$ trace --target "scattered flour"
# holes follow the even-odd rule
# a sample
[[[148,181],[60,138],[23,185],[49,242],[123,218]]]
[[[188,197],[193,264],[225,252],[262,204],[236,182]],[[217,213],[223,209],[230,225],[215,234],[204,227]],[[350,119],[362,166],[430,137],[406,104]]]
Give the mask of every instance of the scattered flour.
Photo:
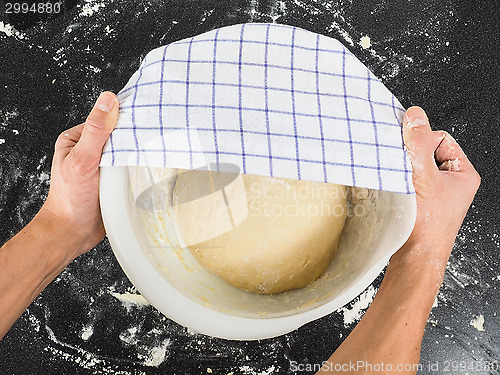
[[[50,166],[46,162],[46,156],[41,158],[36,170],[25,170],[25,166],[30,158],[26,155],[17,153],[10,154],[5,153],[5,157],[8,163],[4,164],[0,164],[0,172],[2,179],[0,186],[0,206],[7,203],[5,203],[9,196],[8,191],[13,187],[22,185],[24,190],[29,193],[25,198],[18,203],[15,208],[10,214],[13,219],[17,219],[18,229],[26,225],[27,221],[31,214],[29,212],[35,207],[40,207],[44,201],[48,193],[49,184],[47,179],[41,174],[48,174]]]
[[[429,318],[428,320],[428,324],[429,323],[434,327],[436,327],[438,325],[438,321],[434,319]]]
[[[350,309],[346,307],[342,307],[337,311],[343,312],[344,321],[344,325],[347,326],[357,321],[361,318],[363,314],[363,310],[367,308],[373,300],[377,291],[373,286],[369,286],[357,299],[352,305]]]
[[[91,16],[95,13],[99,11],[99,9],[105,7],[106,4],[103,2],[98,2],[91,0],[85,0],[85,2],[81,8],[80,16],[86,17]]]
[[[140,330],[139,327],[132,327],[120,333],[119,337],[125,344],[130,345],[135,345],[138,343],[139,339],[137,335]]]
[[[144,365],[152,367],[158,367],[162,363],[163,363],[166,357],[166,351],[170,344],[170,339],[165,339],[163,343],[156,347],[152,348],[148,355],[139,355],[139,359],[140,358],[144,360]]]
[[[94,327],[91,325],[85,325],[82,330],[81,335],[82,340],[87,341],[88,341],[91,336],[93,335],[94,331]]]
[[[432,308],[437,307],[438,307],[438,296],[437,294],[433,303]]]
[[[39,319],[31,312],[29,308],[25,310],[30,324],[36,332],[39,332],[41,327],[41,323]]]
[[[122,305],[126,308],[128,313],[133,307],[136,307],[141,308],[147,305],[149,305],[149,303],[142,295],[138,294],[126,293],[122,293],[122,294],[111,291],[110,290],[110,294],[122,303]]]
[[[102,71],[101,68],[96,67],[92,65],[90,65],[88,66],[90,70],[91,70],[95,73],[98,73]]]
[[[240,371],[242,371],[244,375],[268,375],[272,374],[275,370],[275,366],[273,365],[266,370],[259,372],[253,369],[248,366],[240,366]]]
[[[19,111],[15,108],[11,110],[0,109],[0,129],[4,129],[9,127],[10,121],[10,120],[14,119],[19,116]],[[16,129],[12,130],[15,134],[19,133]]]
[[[342,37],[350,46],[354,46],[355,44],[350,34],[343,28],[339,25],[339,23],[334,21],[330,26],[329,30],[328,31],[330,32],[334,30],[338,32]]]
[[[39,174],[38,178],[40,182],[50,184],[50,174],[43,171]]]
[[[336,37],[347,46],[354,47],[359,47],[368,52],[371,57],[367,61],[363,61],[372,72],[384,81],[391,80],[395,78],[404,71],[410,68],[413,63],[413,57],[405,54],[400,50],[395,50],[388,46],[382,46],[386,43],[394,40],[395,38],[391,36],[384,37],[382,36],[378,43],[380,47],[376,49],[371,45],[371,40],[363,31],[358,29],[355,24],[352,17],[352,12],[348,11],[347,1],[332,2],[327,0],[318,0],[314,2],[295,0],[295,5],[303,9],[303,11],[315,16],[321,15],[330,18],[330,24],[326,31],[329,36]],[[402,41],[408,40],[413,38],[413,29],[408,31],[406,30],[398,37]],[[430,28],[433,24],[428,25]]]
[[[11,25],[7,23],[0,21],[0,32],[2,32],[6,35],[10,37],[10,36],[14,36],[20,39],[24,39],[24,34],[18,31]]]
[[[370,37],[366,36],[361,37],[359,44],[363,49],[367,49],[371,47],[371,41]]]
[[[43,349],[52,355],[76,364],[82,368],[90,370],[97,370],[97,365],[100,374],[118,374],[118,367],[110,363],[105,359],[100,358],[99,356],[73,345],[68,344],[59,340],[55,335],[51,328],[46,325],[45,326],[49,339],[54,345],[49,345]],[[138,374],[146,374],[143,372],[138,372]]]
[[[469,324],[473,327],[477,329],[478,331],[483,332],[485,331],[484,326],[484,321],[485,323],[484,316],[481,314],[477,316],[472,320],[471,320]]]

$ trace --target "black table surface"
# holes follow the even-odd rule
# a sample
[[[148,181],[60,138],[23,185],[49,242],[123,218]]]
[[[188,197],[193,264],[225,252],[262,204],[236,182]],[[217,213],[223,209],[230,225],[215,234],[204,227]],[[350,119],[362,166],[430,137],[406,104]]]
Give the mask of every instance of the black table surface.
[[[120,91],[150,49],[222,26],[246,22],[272,22],[293,25],[339,39],[384,82],[406,107],[419,104],[427,111],[433,127],[447,130],[457,139],[482,176],[482,185],[458,235],[445,277],[427,325],[422,347],[422,373],[486,374],[498,372],[479,368],[487,360],[498,364],[500,355],[499,288],[499,173],[498,146],[500,142],[499,16],[500,4],[497,0],[467,2],[459,0],[412,1],[408,0],[340,1],[314,0],[223,0],[159,1],[73,0],[63,2],[59,14],[7,14],[8,4],[0,5],[0,178],[0,243],[4,242],[30,221],[42,204],[48,192],[53,145],[60,132],[84,120],[94,101],[102,90]],[[294,364],[318,364],[327,359],[354,327],[381,281],[382,274],[362,296],[347,306],[348,311],[339,311],[277,338],[253,342],[221,340],[194,333],[166,318],[151,306],[128,306],[110,294],[134,291],[105,239],[99,246],[70,264],[39,296],[0,343],[0,374],[270,374],[313,373],[313,369],[301,371]],[[469,323],[479,315],[484,316],[484,331],[479,331]],[[359,42],[362,36],[370,36],[372,47],[363,50]],[[467,370],[452,370],[462,362],[468,366]]]

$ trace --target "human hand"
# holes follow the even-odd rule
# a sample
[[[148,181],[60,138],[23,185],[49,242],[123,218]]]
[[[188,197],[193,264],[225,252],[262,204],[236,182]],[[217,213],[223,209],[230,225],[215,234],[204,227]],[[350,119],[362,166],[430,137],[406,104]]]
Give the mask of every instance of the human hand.
[[[405,244],[392,256],[381,285],[374,300],[362,319],[344,342],[329,359],[330,363],[346,365],[349,370],[349,364],[356,362],[391,365],[392,370],[386,365],[384,373],[393,373],[403,363],[405,371],[399,369],[398,374],[416,374],[415,367],[420,361],[420,347],[425,327],[437,293],[442,282],[447,263],[455,237],[469,207],[480,184],[480,177],[455,140],[445,131],[432,131],[425,113],[420,107],[411,107],[406,112],[403,123],[403,135],[405,144],[411,159],[413,170],[413,183],[416,191],[417,209],[417,217],[413,231]],[[348,370],[341,373],[355,373]],[[405,365],[411,365],[409,371]],[[361,373],[373,373],[367,370]]]
[[[426,113],[419,107],[411,107],[406,112],[403,123],[403,133],[405,145],[410,156],[413,169],[413,183],[416,191],[417,207],[417,216],[415,226],[410,239],[424,240],[428,243],[432,241],[439,242],[453,242],[469,207],[480,184],[480,177],[456,141],[446,131],[432,131]]]
[[[55,144],[55,153],[53,158],[51,174],[51,182],[48,197],[39,214],[44,215],[52,220],[59,229],[63,227],[62,234],[72,239],[73,246],[68,251],[67,257],[71,260],[96,246],[104,237],[105,231],[101,216],[99,201],[99,166],[103,148],[110,134],[116,125],[118,117],[119,103],[116,95],[110,92],[103,92],[96,102],[85,122],[61,133]]]

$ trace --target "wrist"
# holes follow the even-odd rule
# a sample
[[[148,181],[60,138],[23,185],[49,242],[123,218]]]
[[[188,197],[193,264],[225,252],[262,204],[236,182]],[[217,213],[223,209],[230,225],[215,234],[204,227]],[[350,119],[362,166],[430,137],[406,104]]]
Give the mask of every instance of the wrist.
[[[405,244],[391,257],[389,268],[399,274],[416,273],[418,274],[419,283],[427,284],[426,288],[434,289],[438,290],[445,272],[447,264],[453,245],[453,240],[448,237],[439,239],[423,235],[417,234],[412,234]]]
[[[38,226],[42,229],[43,241],[45,244],[44,248],[50,252],[49,256],[53,265],[56,267],[65,266],[71,262],[79,253],[82,247],[82,242],[77,235],[74,234],[74,229],[70,223],[60,218],[44,205],[33,220],[33,224]]]
[[[405,244],[398,252],[402,253],[406,252],[410,252],[416,255],[424,255],[428,254],[434,258],[444,258],[448,259],[451,253],[456,236],[460,227],[461,222],[455,222],[452,220],[440,220],[426,215],[424,218],[418,218],[411,234]]]

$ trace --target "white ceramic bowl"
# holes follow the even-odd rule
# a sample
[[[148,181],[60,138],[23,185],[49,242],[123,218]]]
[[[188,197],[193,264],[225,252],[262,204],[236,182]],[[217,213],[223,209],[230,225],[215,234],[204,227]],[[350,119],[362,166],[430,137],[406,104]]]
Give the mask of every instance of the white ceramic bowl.
[[[387,263],[391,255],[403,245],[412,231],[416,214],[416,203],[414,195],[372,191],[357,203],[366,212],[348,218],[338,253],[323,276],[312,284],[304,288],[276,295],[259,295],[243,291],[232,286],[203,268],[177,237],[175,226],[168,212],[171,202],[155,197],[144,200],[143,193],[159,186],[164,198],[175,180],[175,170],[156,168],[101,167],[100,184],[100,197],[102,214],[109,241],[119,263],[130,280],[148,301],[169,318],[193,331],[221,338],[243,340],[263,339],[287,333],[309,322],[329,314],[351,301],[373,282]]]

